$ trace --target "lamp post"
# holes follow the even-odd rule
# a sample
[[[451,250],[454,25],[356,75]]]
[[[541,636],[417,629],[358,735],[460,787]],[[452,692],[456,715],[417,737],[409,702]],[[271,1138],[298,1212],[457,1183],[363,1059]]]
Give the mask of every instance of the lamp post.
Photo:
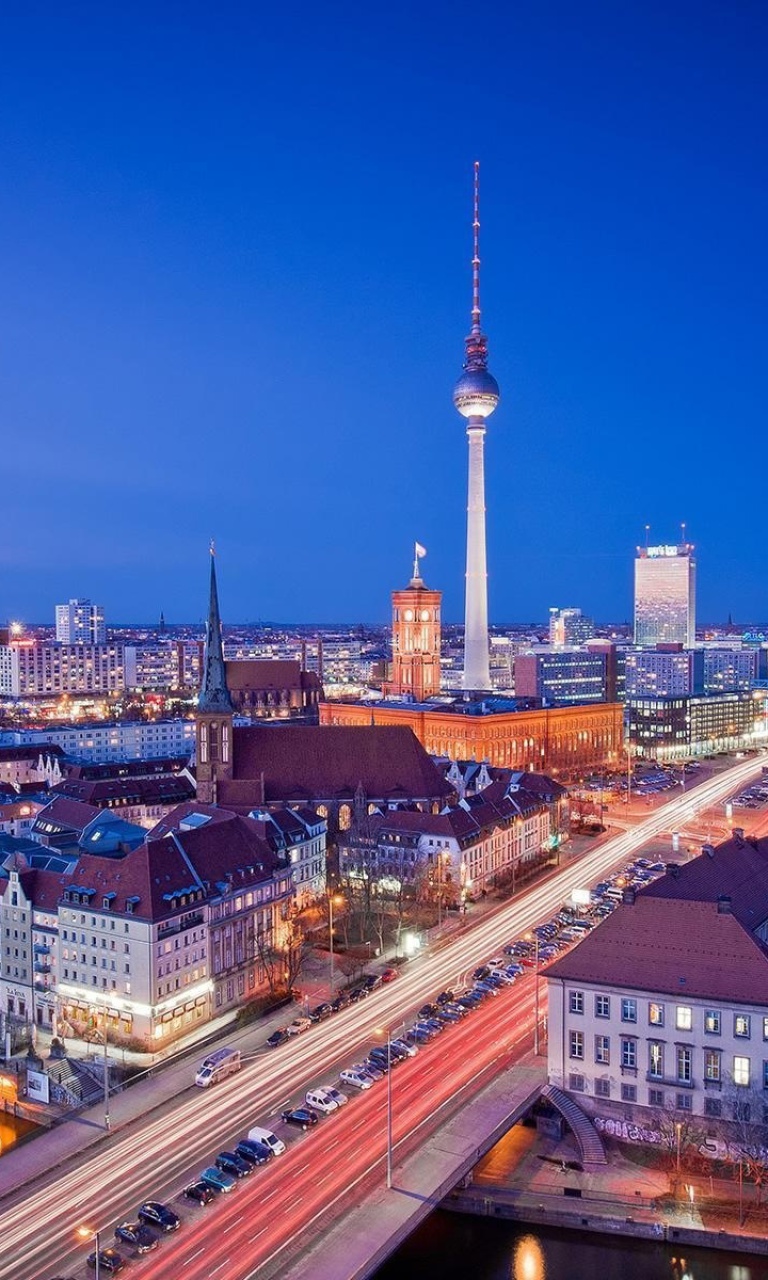
[[[534,993],[534,1055],[538,1057],[540,1050],[539,1023],[539,948],[540,942],[538,934],[529,935],[527,937],[529,941],[533,940],[535,944],[535,959],[534,978],[535,982]]]
[[[387,1136],[386,1167],[386,1183],[387,1189],[392,1189],[393,1139],[393,1116],[392,1093],[392,1033],[391,1026],[387,1025],[386,1033],[383,1028],[378,1029],[378,1034],[386,1034],[387,1046]]]
[[[333,942],[334,934],[333,911],[334,903],[336,900],[332,891],[328,895],[329,923],[329,955],[330,961],[329,978],[330,1000],[334,999],[334,961]],[[344,899],[339,896],[338,900],[338,904],[342,903]]]
[[[111,1122],[109,1104],[109,1071],[108,1048],[108,1008],[105,1003],[104,1010],[104,1059],[103,1063],[104,1083],[104,1102],[105,1114],[104,1121],[105,1129],[109,1132],[111,1128]]]
[[[100,1231],[86,1226],[81,1226],[77,1228],[77,1233],[83,1240],[95,1240],[96,1249],[95,1256],[95,1280],[100,1280]]]
[[[681,1149],[681,1140],[682,1122],[678,1121],[675,1123],[676,1135],[676,1172],[679,1177],[680,1171]]]

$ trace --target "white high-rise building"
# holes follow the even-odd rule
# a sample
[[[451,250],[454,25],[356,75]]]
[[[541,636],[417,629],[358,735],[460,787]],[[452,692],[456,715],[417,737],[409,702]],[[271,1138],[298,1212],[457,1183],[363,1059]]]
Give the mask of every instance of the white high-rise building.
[[[464,690],[485,691],[491,689],[489,649],[485,505],[484,464],[485,421],[494,411],[500,398],[498,384],[487,368],[487,337],[482,333],[480,320],[479,193],[479,162],[474,163],[473,273],[473,300],[470,332],[465,341],[466,354],[463,373],[454,387],[453,401],[460,414],[466,419],[469,451],[465,620]]]
[[[55,614],[56,624],[56,641],[66,644],[104,644],[106,640],[105,616],[103,606],[93,604],[89,599],[72,599],[66,604],[57,605]]]
[[[680,644],[685,648],[692,648],[695,643],[695,609],[696,565],[693,546],[687,543],[676,545],[663,545],[638,548],[635,563],[635,618],[634,643],[642,648],[661,644]]]

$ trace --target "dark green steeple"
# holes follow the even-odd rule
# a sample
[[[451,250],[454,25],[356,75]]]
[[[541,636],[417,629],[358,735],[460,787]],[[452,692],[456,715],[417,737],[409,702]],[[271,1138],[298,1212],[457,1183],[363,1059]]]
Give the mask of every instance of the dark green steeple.
[[[207,712],[232,713],[233,707],[229,691],[227,686],[217,588],[214,547],[212,543],[211,551],[210,596],[206,635],[202,683],[198,700],[198,712]]]

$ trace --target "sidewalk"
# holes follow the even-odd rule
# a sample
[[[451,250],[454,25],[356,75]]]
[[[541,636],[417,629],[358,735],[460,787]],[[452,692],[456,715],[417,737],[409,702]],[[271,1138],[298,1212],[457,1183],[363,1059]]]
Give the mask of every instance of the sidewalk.
[[[612,1234],[658,1239],[761,1254],[768,1254],[768,1208],[757,1204],[756,1188],[743,1185],[741,1216],[736,1182],[690,1171],[649,1166],[631,1159],[632,1149],[608,1142],[609,1164],[602,1170],[586,1173],[578,1167],[579,1152],[569,1132],[559,1141],[519,1128],[510,1132],[476,1167],[469,1185],[450,1194],[444,1207],[455,1211]]]

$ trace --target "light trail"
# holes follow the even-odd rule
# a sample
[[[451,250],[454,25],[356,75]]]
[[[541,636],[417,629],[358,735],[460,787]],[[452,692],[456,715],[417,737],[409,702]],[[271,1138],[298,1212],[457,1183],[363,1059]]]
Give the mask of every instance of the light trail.
[[[144,1198],[174,1199],[193,1176],[255,1123],[275,1127],[287,1093],[297,1102],[309,1086],[338,1080],[338,1069],[361,1057],[379,1027],[407,1022],[425,999],[450,986],[500,948],[552,914],[574,889],[597,881],[660,833],[680,828],[696,814],[728,798],[736,788],[761,772],[761,762],[752,757],[667,803],[631,829],[616,836],[458,934],[435,951],[412,962],[398,980],[276,1050],[259,1053],[234,1077],[204,1095],[192,1087],[173,1108],[105,1138],[101,1146],[36,1187],[6,1196],[0,1219],[0,1280],[37,1280],[59,1272],[74,1273],[83,1262],[83,1246],[75,1241],[75,1230],[84,1220],[104,1228],[132,1214]],[[326,1219],[331,1204],[338,1204],[383,1164],[383,1150],[373,1158],[374,1134],[384,1135],[385,1086],[382,1082],[290,1146],[286,1153],[252,1175],[233,1193],[203,1210],[185,1207],[185,1224],[176,1237],[162,1240],[159,1251],[131,1264],[131,1275],[160,1280],[166,1268],[184,1265],[186,1280],[206,1280],[224,1249],[239,1256],[226,1280],[251,1275],[261,1256],[271,1257],[311,1221]],[[392,1075],[399,1114],[395,1135],[398,1148],[450,1103],[454,1089],[470,1090],[499,1059],[499,1013],[502,1009],[528,1036],[533,1014],[533,977],[528,975],[496,1000],[490,1000]],[[302,1214],[282,1214],[250,1239],[246,1212],[236,1233],[232,1215],[251,1205],[255,1211],[279,1192],[289,1177],[302,1200]],[[326,1133],[342,1147],[334,1153],[330,1172],[323,1162],[330,1148]],[[369,1144],[353,1133],[363,1120],[371,1126]],[[188,1252],[199,1241],[198,1253]]]

